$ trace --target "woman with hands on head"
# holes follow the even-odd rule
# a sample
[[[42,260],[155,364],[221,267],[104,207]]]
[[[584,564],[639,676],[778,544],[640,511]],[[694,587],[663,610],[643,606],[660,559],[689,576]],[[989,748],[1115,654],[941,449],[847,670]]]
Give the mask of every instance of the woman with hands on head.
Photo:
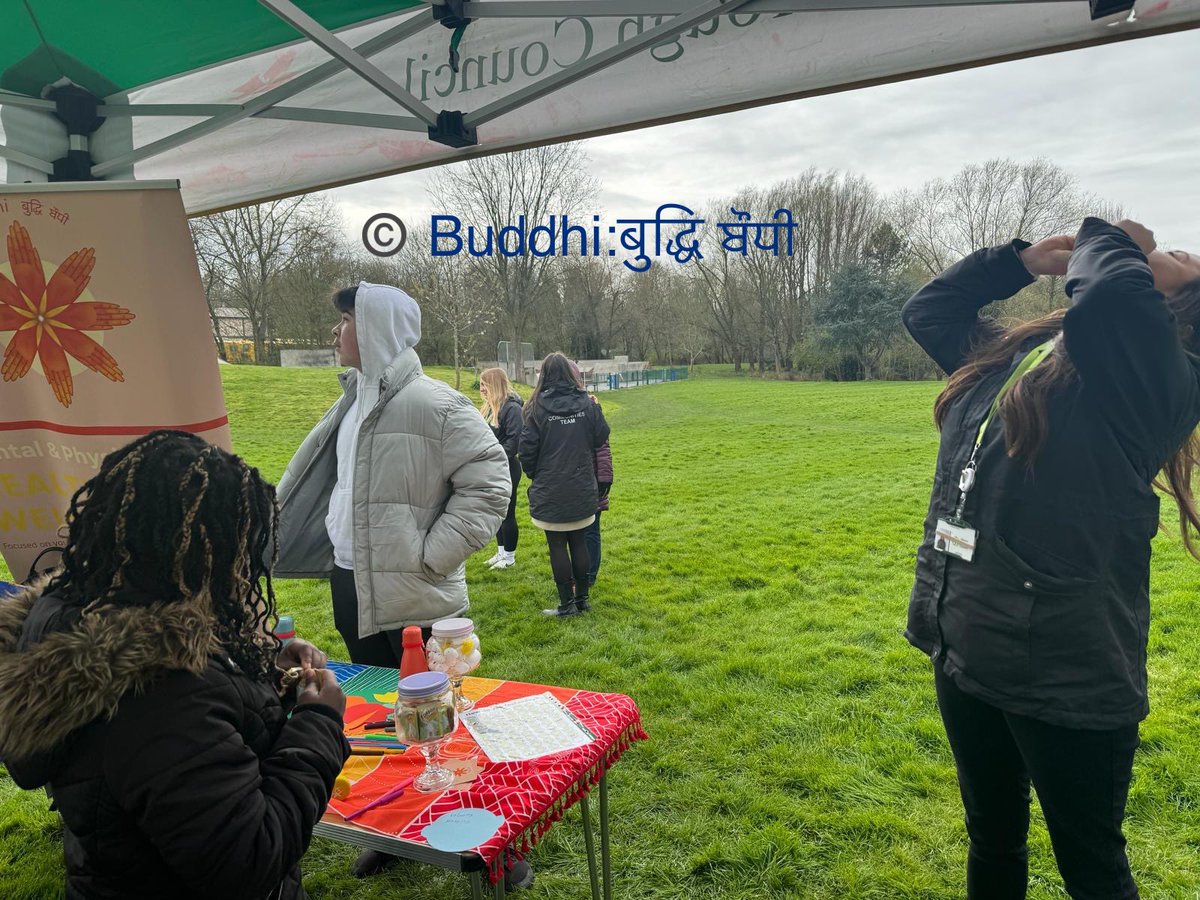
[[[1032,784],[1041,802],[1059,869],[1070,897],[1127,900],[1138,896],[1121,832],[1140,722],[1148,713],[1146,662],[1151,541],[1159,527],[1159,489],[1177,501],[1184,542],[1191,554],[1200,520],[1191,486],[1200,417],[1200,259],[1181,251],[1160,253],[1150,230],[1135,222],[1087,218],[1077,234],[977,251],[928,283],[905,306],[902,319],[913,337],[950,377],[934,408],[941,442],[905,636],[931,658],[938,704],[957,768],[968,833],[967,896],[972,899],[1025,897],[1028,872],[1027,836]],[[1005,329],[979,312],[1013,295],[1040,275],[1064,276],[1069,309]]]

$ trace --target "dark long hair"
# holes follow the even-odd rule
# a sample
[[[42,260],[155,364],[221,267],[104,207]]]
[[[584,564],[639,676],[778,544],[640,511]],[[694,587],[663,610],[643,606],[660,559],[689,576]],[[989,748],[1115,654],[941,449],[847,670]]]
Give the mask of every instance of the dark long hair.
[[[1028,372],[1002,400],[998,411],[1005,425],[1006,446],[1009,457],[1032,466],[1044,445],[1050,426],[1047,411],[1048,400],[1052,393],[1077,378],[1077,373],[1060,341],[1047,361]],[[936,400],[934,413],[935,421],[940,430],[952,404],[990,374],[1009,368],[1016,353],[1028,343],[1039,343],[1061,334],[1064,311],[1060,310],[1047,316],[1005,329],[991,322],[981,321],[975,347],[966,364],[954,373]],[[1200,516],[1192,488],[1192,473],[1200,459],[1200,436],[1194,431],[1171,455],[1152,485],[1172,497],[1178,505],[1180,529],[1185,546],[1194,558],[1200,559],[1200,550],[1194,542],[1193,532],[1200,532]],[[1200,278],[1185,285],[1165,300],[1175,316],[1186,354],[1200,361]]]
[[[274,678],[274,661],[281,644],[269,633],[276,620],[275,598],[269,570],[276,554],[275,533],[277,514],[274,488],[240,459],[189,433],[160,429],[106,456],[98,473],[73,495],[67,515],[68,534],[61,571],[48,587],[80,612],[161,602],[200,603],[210,606],[215,636],[232,659],[250,676],[267,683]]]
[[[564,387],[582,392],[583,388],[582,381],[569,359],[560,352],[553,352],[545,357],[533,393],[523,409],[526,418],[539,407],[543,392],[555,387]]]

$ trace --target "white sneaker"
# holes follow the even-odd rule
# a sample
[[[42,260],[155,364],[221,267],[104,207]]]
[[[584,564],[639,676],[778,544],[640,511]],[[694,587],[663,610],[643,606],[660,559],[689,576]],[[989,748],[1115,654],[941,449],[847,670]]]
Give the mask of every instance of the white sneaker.
[[[501,548],[490,558],[486,561],[485,565],[492,567],[505,556],[505,551]]]
[[[497,570],[510,568],[515,565],[515,551],[511,552],[505,552],[499,560],[490,567]]]

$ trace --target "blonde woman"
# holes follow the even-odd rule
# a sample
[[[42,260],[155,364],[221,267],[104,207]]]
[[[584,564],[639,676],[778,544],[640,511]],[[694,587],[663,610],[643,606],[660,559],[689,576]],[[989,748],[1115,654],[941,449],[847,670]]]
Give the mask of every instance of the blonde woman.
[[[493,366],[480,373],[480,392],[483,399],[481,411],[507,455],[512,486],[512,491],[506,516],[497,534],[497,553],[487,562],[492,569],[505,569],[515,565],[515,552],[519,536],[515,513],[518,486],[523,472],[517,450],[523,426],[522,400],[514,391],[504,370]]]

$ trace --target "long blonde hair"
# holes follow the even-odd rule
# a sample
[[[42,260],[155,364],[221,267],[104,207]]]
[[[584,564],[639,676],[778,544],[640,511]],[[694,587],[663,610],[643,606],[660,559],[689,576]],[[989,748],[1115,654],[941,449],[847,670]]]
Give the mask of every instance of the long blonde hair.
[[[489,424],[494,427],[498,426],[499,413],[509,395],[513,393],[507,374],[502,368],[494,367],[483,370],[480,375],[480,384],[487,386],[488,394],[484,399],[479,410]]]

